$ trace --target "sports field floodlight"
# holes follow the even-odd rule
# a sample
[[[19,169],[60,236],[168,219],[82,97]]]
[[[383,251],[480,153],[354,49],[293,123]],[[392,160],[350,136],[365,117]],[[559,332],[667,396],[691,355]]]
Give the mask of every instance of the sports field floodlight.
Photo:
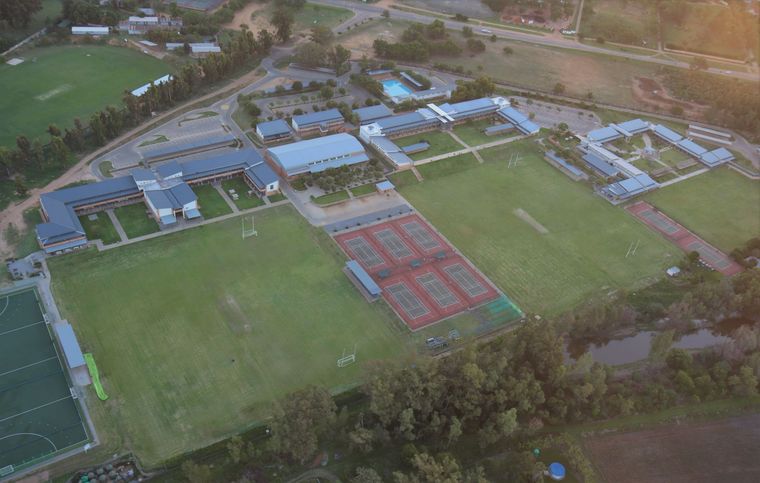
[[[241,224],[242,232],[242,239],[244,239],[253,236],[257,236],[257,232],[255,228],[254,217],[252,214],[250,217],[250,228],[248,228],[248,224],[246,222],[247,220],[245,216],[241,220],[242,226]]]

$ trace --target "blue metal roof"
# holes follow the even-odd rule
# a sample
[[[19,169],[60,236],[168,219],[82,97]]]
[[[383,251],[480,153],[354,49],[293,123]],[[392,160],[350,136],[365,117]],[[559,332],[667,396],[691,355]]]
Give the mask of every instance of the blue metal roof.
[[[587,135],[588,141],[602,143],[610,141],[622,137],[622,134],[612,127],[608,126],[601,128],[590,131]]]
[[[384,133],[390,133],[396,131],[431,125],[435,125],[440,124],[440,120],[431,112],[425,109],[420,110],[381,119],[375,122],[381,128]]]
[[[525,134],[530,135],[538,133],[540,131],[540,127],[536,124],[530,120],[526,120],[521,123],[516,125],[516,128]]]
[[[261,190],[266,190],[268,185],[277,182],[279,178],[272,168],[265,162],[260,163],[252,166],[245,170],[246,177],[253,182],[256,187]]]
[[[346,262],[346,267],[362,285],[369,294],[376,297],[380,295],[382,291],[381,289],[358,262],[354,260],[350,260]]]
[[[431,145],[427,142],[423,141],[406,146],[401,148],[402,152],[406,154],[410,154],[427,150]]]
[[[293,116],[292,120],[294,124],[301,128],[324,123],[339,121],[344,121],[343,117],[338,109],[334,108],[323,111],[316,112]]]
[[[695,142],[685,138],[678,142],[677,146],[692,155],[699,158],[703,154],[707,152],[707,149],[696,143]]]
[[[544,154],[549,158],[559,164],[574,175],[580,177],[585,177],[585,173],[584,173],[576,167],[567,162],[566,160],[556,155],[555,151],[548,151]]]
[[[619,127],[632,134],[637,134],[645,131],[649,129],[649,123],[637,118],[637,119],[628,120],[618,124]]]
[[[173,197],[168,194],[168,190],[155,190],[151,191],[146,191],[145,194],[146,197],[150,202],[152,206],[159,210],[164,209],[176,209],[180,208],[173,198]]]
[[[353,110],[353,113],[357,115],[361,123],[368,123],[383,118],[388,117],[393,115],[393,111],[383,104],[376,105],[360,108]]]
[[[734,155],[730,151],[723,147],[719,147],[711,151],[704,153],[700,156],[700,160],[705,164],[711,167],[718,165],[731,160],[735,159]]]
[[[660,124],[656,124],[653,128],[654,133],[663,139],[671,143],[676,143],[684,138],[681,135],[667,127]]]
[[[592,153],[585,153],[582,158],[586,163],[594,169],[599,172],[606,177],[616,176],[619,172],[618,169]]]
[[[155,171],[163,178],[167,178],[174,175],[182,173],[182,168],[178,162],[172,160],[158,167]]]
[[[312,173],[318,173],[333,168],[337,168],[346,165],[351,165],[369,161],[369,156],[365,153],[360,153],[355,155],[323,162],[309,166],[309,171]]]
[[[263,137],[279,136],[291,133],[288,123],[281,119],[277,119],[275,120],[261,123],[257,124],[257,129]]]
[[[621,199],[627,199],[655,188],[660,185],[648,175],[644,173],[606,186],[602,190],[602,191]]]
[[[516,128],[511,122],[507,122],[487,127],[484,131],[487,134],[494,134],[503,132],[509,130]]]
[[[207,158],[181,163],[184,180],[190,180],[208,176],[211,176],[238,169],[242,170],[252,165],[264,162],[262,157],[255,149],[247,148],[226,153]]]
[[[452,104],[446,103],[442,104],[438,107],[452,117],[456,119],[471,116],[490,111],[496,111],[500,107],[490,98],[480,98],[478,99],[470,100]]]
[[[383,191],[395,189],[395,185],[390,181],[389,180],[386,180],[376,183],[376,189]]]
[[[353,158],[358,155],[363,155],[364,162],[368,159],[363,147],[356,138],[346,133],[341,133],[269,148],[269,154],[273,160],[278,163],[289,176],[309,171],[317,172],[328,168],[316,168],[316,166],[330,163],[328,167],[335,167],[352,162],[360,162]]]
[[[144,159],[153,159],[176,155],[183,152],[221,144],[232,144],[236,139],[233,133],[225,132],[219,132],[219,133],[200,136],[184,141],[170,141],[154,144],[147,147],[142,151]]]
[[[136,182],[147,181],[156,181],[155,174],[151,170],[143,168],[134,168],[130,173]]]
[[[400,72],[400,76],[417,88],[422,88],[423,86],[422,84],[413,77],[407,73],[405,72]]]
[[[85,365],[85,361],[78,341],[71,325],[65,322],[53,324],[59,341],[62,348],[69,368],[75,368]]]
[[[510,122],[514,124],[516,128],[524,134],[528,135],[537,133],[540,131],[540,127],[534,123],[526,116],[512,107],[505,107],[498,111],[498,114]]]

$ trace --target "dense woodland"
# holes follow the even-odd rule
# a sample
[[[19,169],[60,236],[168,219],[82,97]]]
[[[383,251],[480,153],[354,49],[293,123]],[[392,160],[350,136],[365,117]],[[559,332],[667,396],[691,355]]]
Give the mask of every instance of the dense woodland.
[[[287,396],[276,407],[271,440],[244,453],[239,438],[228,446],[237,464],[250,468],[284,462],[297,466],[311,461],[321,448],[328,447],[347,452],[358,467],[348,469],[355,482],[395,481],[400,482],[485,481],[497,475],[500,481],[531,481],[541,468],[527,450],[535,441],[563,437],[550,435],[556,426],[647,413],[686,403],[757,396],[760,371],[760,270],[749,270],[729,280],[710,277],[694,266],[688,287],[667,307],[637,315],[666,321],[678,313],[688,320],[700,319],[712,322],[735,316],[745,316],[747,322],[733,333],[731,342],[714,349],[694,353],[670,348],[676,330],[664,330],[653,340],[649,361],[633,370],[622,371],[594,362],[588,354],[571,364],[565,363],[562,332],[577,330],[587,317],[609,322],[631,308],[624,298],[595,313],[584,309],[556,321],[530,319],[513,333],[452,353],[446,357],[408,362],[375,362],[368,367],[362,388],[363,403],[351,411],[338,407],[326,389],[311,386]],[[573,473],[589,475],[584,459],[566,447]],[[183,471],[191,479],[210,470],[190,462]],[[499,465],[484,457],[495,452],[503,456]]]

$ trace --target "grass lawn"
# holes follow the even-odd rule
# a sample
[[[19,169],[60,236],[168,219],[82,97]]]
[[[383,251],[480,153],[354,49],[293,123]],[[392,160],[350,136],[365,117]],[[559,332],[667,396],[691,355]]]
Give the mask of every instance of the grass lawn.
[[[525,311],[553,315],[570,308],[591,294],[614,289],[639,287],[651,283],[662,275],[664,269],[682,256],[679,250],[626,214],[621,208],[612,206],[591,192],[586,186],[572,181],[544,161],[536,145],[531,141],[521,141],[481,151],[486,163],[454,174],[399,187],[401,194],[424,215],[511,298]],[[521,208],[549,232],[543,234],[514,212]],[[506,160],[514,152],[519,152],[522,160],[517,168],[508,168]],[[625,257],[628,246],[638,240],[640,244],[635,258]]]
[[[244,210],[264,205],[265,204],[263,200],[254,194],[253,196],[248,196],[247,192],[251,189],[241,177],[237,177],[232,179],[222,181],[222,187],[227,194],[230,189],[234,189],[238,195],[238,200],[232,200],[239,210]]]
[[[425,180],[435,179],[463,171],[478,166],[478,161],[472,153],[459,154],[460,155],[421,165],[416,168]]]
[[[672,147],[668,149],[660,150],[660,160],[666,164],[672,167],[676,167],[678,163],[689,160],[691,157],[679,149]]]
[[[650,194],[647,199],[664,212],[720,249],[727,252],[742,245],[751,238],[760,234],[760,183],[751,180],[735,172],[726,166],[661,189]]]
[[[114,212],[128,238],[134,238],[159,231],[159,227],[157,223],[154,219],[148,217],[146,213],[147,209],[144,203],[137,203],[131,205],[115,208]]]
[[[193,190],[197,196],[199,208],[201,213],[205,219],[209,219],[231,213],[231,209],[220,193],[211,185],[193,186]]]
[[[370,194],[378,192],[376,188],[375,183],[370,183],[356,187],[350,189],[351,193],[356,197]]]
[[[266,210],[256,215],[258,237],[241,240],[239,218],[175,233],[105,252],[89,251],[51,259],[53,289],[64,316],[73,324],[85,351],[94,352],[109,399],[108,403],[92,402],[106,413],[99,431],[109,445],[118,439],[150,468],[168,457],[210,444],[271,415],[273,400],[308,384],[322,385],[338,391],[357,382],[366,364],[373,360],[398,357],[406,352],[407,337],[397,334],[391,312],[384,303],[367,304],[341,271],[344,259],[335,243],[321,229],[312,227],[289,205]],[[351,351],[356,345],[358,364],[338,369],[335,362],[343,350]]]
[[[498,135],[488,136],[482,131],[493,124],[487,120],[480,120],[460,125],[454,128],[453,131],[460,139],[470,146],[477,146],[498,140],[504,137],[503,135]]]
[[[15,255],[18,259],[24,257],[40,249],[36,236],[35,226],[43,221],[39,208],[34,207],[24,211],[23,216],[25,224],[26,225],[22,232],[15,246]]]
[[[405,170],[394,173],[389,176],[389,180],[394,184],[396,188],[400,188],[406,186],[418,184],[419,182],[414,174],[411,170]]]
[[[85,231],[86,235],[89,240],[94,240],[99,239],[105,244],[111,244],[120,241],[120,238],[108,215],[104,212],[99,212],[96,220],[89,220],[89,215],[85,215],[78,217]]]
[[[347,190],[338,191],[320,196],[313,199],[314,202],[319,205],[325,205],[342,201],[349,199],[349,194]]]
[[[25,134],[31,139],[42,136],[47,137],[45,131],[52,122],[62,129],[73,124],[74,118],[78,117],[86,123],[92,113],[107,106],[120,104],[125,89],[132,89],[174,70],[171,66],[155,58],[127,48],[96,45],[66,45],[25,50],[21,55],[26,61],[16,67],[0,63],[0,85],[4,94],[0,98],[0,145],[14,145],[17,134]]]
[[[400,147],[405,147],[423,141],[430,143],[430,148],[424,151],[408,155],[413,160],[419,160],[464,149],[466,148],[452,138],[448,133],[439,131],[432,131],[394,139],[394,142]]]
[[[338,7],[307,3],[303,8],[296,11],[294,17],[295,22],[294,29],[295,32],[306,31],[318,25],[332,28],[349,19],[354,15],[350,10]]]
[[[282,193],[278,193],[273,195],[268,196],[269,201],[273,203],[287,199],[286,195]]]

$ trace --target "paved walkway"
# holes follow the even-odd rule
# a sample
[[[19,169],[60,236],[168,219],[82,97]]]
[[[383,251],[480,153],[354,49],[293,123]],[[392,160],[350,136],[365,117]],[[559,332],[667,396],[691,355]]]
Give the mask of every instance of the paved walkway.
[[[103,245],[99,239],[93,242],[99,251],[105,251],[162,236],[170,233],[174,233],[193,228],[223,221],[237,217],[241,215],[245,215],[268,209],[274,207],[289,204],[290,200],[286,199],[280,201],[244,210],[231,213],[210,219],[191,224],[187,224],[179,227],[167,229],[156,232],[124,241],[107,245]]]
[[[473,153],[479,160],[479,162],[483,162],[479,155],[478,151],[510,143],[525,138],[523,135],[519,135],[476,146],[463,149],[431,157],[416,161],[413,162],[415,166],[453,157],[469,153]]]
[[[225,201],[232,211],[233,213],[237,213],[240,211],[235,203],[230,198],[230,194],[226,193],[221,185],[222,184],[214,183],[211,185],[218,191],[221,196]]]
[[[699,175],[708,172],[710,168],[702,168],[702,169],[692,172],[674,179],[661,183],[660,186],[662,188],[685,180]]]
[[[127,241],[128,237],[125,232],[120,222],[116,216],[113,209],[106,209],[106,213],[111,221],[118,234],[120,238],[121,242]]]

